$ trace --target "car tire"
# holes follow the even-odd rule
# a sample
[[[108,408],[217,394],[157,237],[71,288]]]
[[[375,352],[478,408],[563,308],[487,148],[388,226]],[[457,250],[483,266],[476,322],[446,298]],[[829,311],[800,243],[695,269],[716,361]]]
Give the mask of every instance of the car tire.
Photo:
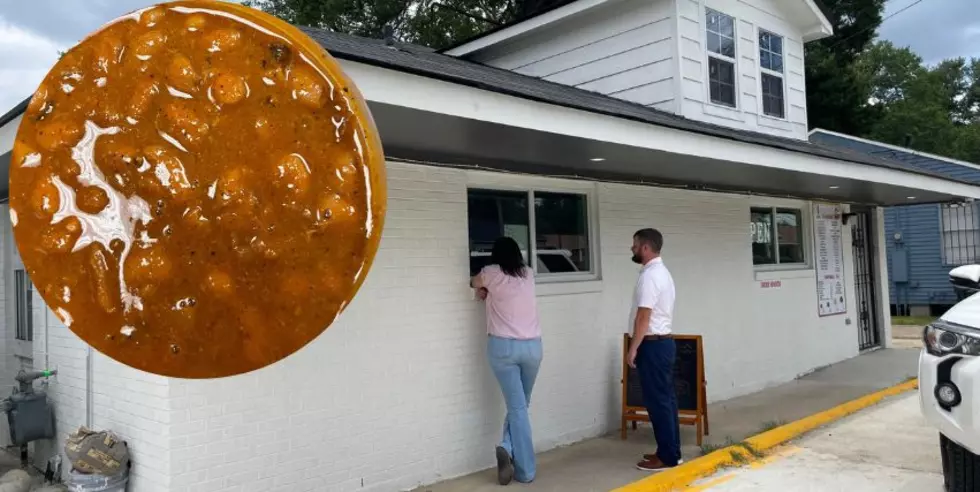
[[[945,487],[947,492],[974,492],[980,489],[980,457],[974,454],[943,435],[940,435],[940,443]]]

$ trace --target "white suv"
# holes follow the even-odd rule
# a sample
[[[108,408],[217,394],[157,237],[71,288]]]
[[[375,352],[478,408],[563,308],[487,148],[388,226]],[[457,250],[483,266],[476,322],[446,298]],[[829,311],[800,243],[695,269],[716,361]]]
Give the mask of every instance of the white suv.
[[[980,490],[980,387],[980,295],[975,295],[980,289],[980,265],[968,265],[953,269],[950,273],[950,281],[958,294],[959,302],[938,319],[924,328],[924,346],[919,359],[919,392],[921,408],[926,420],[940,431],[940,444],[946,491],[951,492],[972,492]]]

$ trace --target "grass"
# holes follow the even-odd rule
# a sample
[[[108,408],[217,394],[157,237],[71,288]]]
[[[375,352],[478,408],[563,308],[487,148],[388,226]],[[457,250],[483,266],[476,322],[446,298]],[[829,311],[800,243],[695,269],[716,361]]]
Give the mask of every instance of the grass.
[[[930,316],[892,316],[892,325],[926,326],[937,318]]]
[[[759,433],[763,433],[781,426],[785,424],[786,422],[780,419],[776,419],[778,420],[773,420],[767,421],[762,424],[760,428]]]

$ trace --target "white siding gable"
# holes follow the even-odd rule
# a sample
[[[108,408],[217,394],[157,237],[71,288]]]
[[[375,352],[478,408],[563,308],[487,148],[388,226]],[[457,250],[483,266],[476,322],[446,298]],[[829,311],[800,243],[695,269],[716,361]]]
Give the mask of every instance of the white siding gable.
[[[608,0],[553,22],[475,50],[467,55],[476,61],[523,74],[607,95],[719,125],[803,140],[807,139],[807,117],[803,57],[804,29],[811,29],[799,15],[806,6],[797,0]],[[734,18],[734,107],[711,103],[705,9],[711,9]],[[781,46],[782,71],[770,73],[782,91],[781,115],[766,116],[764,109],[759,38],[760,29],[778,36]]]
[[[778,6],[770,0],[677,0],[679,44],[682,97],[681,114],[688,118],[786,137],[806,139],[807,123],[802,32],[781,15]],[[735,18],[736,57],[735,61],[736,109],[712,103],[709,98],[708,69],[708,54],[706,42],[706,7]],[[783,65],[782,74],[785,118],[766,116],[763,112],[762,89],[759,61],[759,32],[760,28],[782,37]]]
[[[674,96],[675,54],[673,4],[668,0],[620,0],[608,3],[515,39],[493,46],[474,55],[474,60],[527,75],[608,95],[656,108],[675,111]]]

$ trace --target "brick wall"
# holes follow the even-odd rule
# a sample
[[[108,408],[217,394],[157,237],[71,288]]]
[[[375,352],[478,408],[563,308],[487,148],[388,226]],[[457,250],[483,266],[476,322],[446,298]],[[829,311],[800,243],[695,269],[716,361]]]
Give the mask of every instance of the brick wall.
[[[482,307],[466,287],[468,271],[466,209],[466,185],[523,184],[591,191],[597,202],[601,280],[571,284],[539,284],[540,312],[545,339],[545,359],[531,403],[536,445],[542,450],[601,434],[618,426],[620,348],[637,268],[630,260],[631,237],[636,228],[658,226],[666,236],[665,259],[678,285],[677,331],[705,335],[709,400],[724,399],[794,378],[799,373],[857,354],[856,327],[844,325],[845,316],[817,318],[814,272],[754,273],[748,240],[748,210],[751,205],[790,202],[622,185],[521,177],[389,163],[389,213],[379,255],[359,295],[331,328],[301,351],[273,366],[237,377],[209,381],[171,380],[144,375],[95,353],[93,363],[93,424],[114,429],[129,439],[137,461],[133,491],[395,491],[491,467],[504,412],[503,401],[484,357],[485,333]],[[52,387],[59,410],[59,424],[65,432],[85,421],[85,346],[63,326],[51,326],[49,357],[62,373]],[[760,289],[759,280],[780,278],[780,289]],[[853,285],[848,284],[849,316],[853,316]]]

